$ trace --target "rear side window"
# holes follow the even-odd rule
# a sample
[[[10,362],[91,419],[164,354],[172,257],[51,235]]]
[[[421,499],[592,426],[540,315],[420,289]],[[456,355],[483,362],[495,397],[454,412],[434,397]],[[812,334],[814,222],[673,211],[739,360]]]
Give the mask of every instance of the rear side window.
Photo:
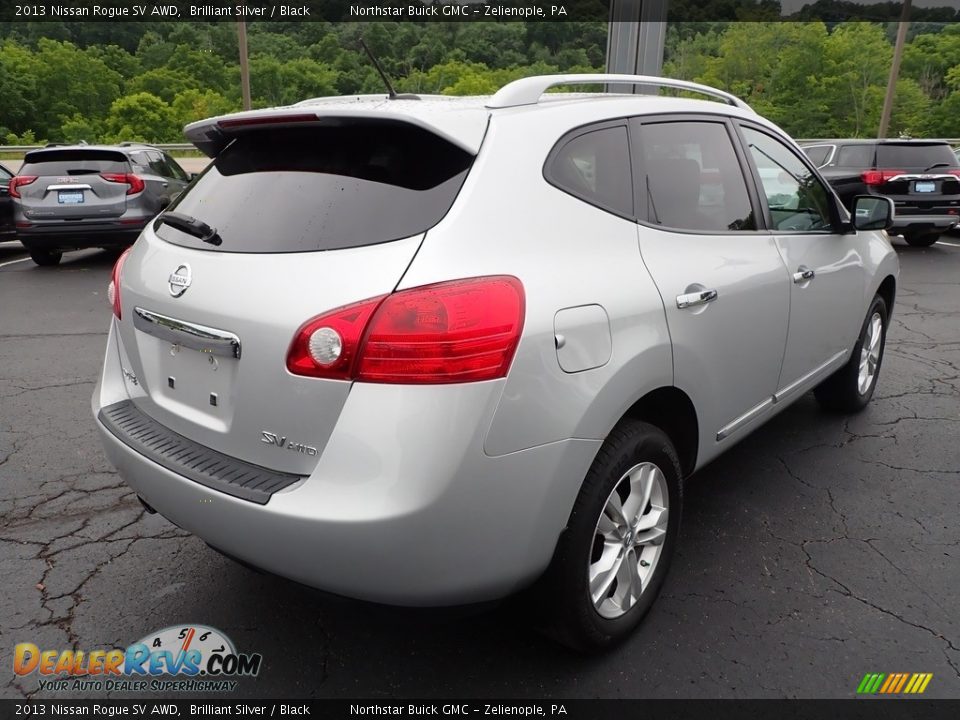
[[[20,171],[20,175],[53,176],[67,176],[108,173],[129,173],[129,165],[123,153],[106,150],[85,150],[52,150],[28,153]]]
[[[914,143],[906,144],[880,143],[877,148],[877,167],[889,168],[926,169],[936,165],[935,169],[944,168],[953,168],[957,166],[957,159],[950,146],[946,144],[926,144]]]
[[[642,125],[641,147],[648,206],[648,221],[657,225],[684,230],[715,232],[755,230],[757,226],[743,174],[726,127],[721,123],[701,121],[677,121]]]
[[[819,168],[826,164],[828,158],[832,150],[832,146],[824,145],[819,146],[811,146],[802,148],[803,151],[814,165]]]
[[[836,165],[842,167],[865,168],[873,167],[874,163],[875,146],[871,144],[864,145],[855,145],[841,146],[838,152]]]
[[[545,174],[547,180],[561,189],[588,203],[621,215],[633,217],[633,190],[627,130],[626,126],[616,126],[589,131],[578,135],[560,146],[548,161]]]
[[[167,225],[155,225],[158,235],[171,243],[210,251],[257,253],[295,252],[339,249],[371,245],[423,233],[442,219],[455,200],[474,158],[471,154],[430,132],[406,123],[380,121],[342,126],[308,126],[284,129],[258,129],[239,136],[220,153],[189,191],[180,196],[170,209],[196,218],[216,229],[224,242],[216,248]]]

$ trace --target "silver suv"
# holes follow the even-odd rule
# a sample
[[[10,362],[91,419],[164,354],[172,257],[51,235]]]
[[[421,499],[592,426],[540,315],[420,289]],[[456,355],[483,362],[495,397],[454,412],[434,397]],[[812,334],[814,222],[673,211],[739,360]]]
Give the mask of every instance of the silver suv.
[[[93,247],[108,248],[125,247],[134,242],[147,223],[176,198],[188,184],[190,177],[171,157],[159,149],[137,143],[125,143],[115,146],[85,145],[53,145],[26,153],[20,172],[8,182],[9,195],[13,200],[13,211],[17,237],[27,249],[35,263],[44,266],[59,264],[63,251]]]
[[[626,636],[648,611],[664,580],[679,536],[683,480],[811,389],[827,408],[856,412],[874,394],[898,275],[898,261],[883,230],[893,214],[887,198],[857,200],[852,219],[793,141],[735,97],[708,87],[651,77],[575,76],[527,77],[486,98],[325,98],[202,121],[186,127],[187,137],[214,159],[195,185],[152,223],[115,267],[109,293],[114,311],[103,373],[92,402],[108,456],[146,505],[238,560],[334,593],[396,605],[444,605],[490,600],[527,588],[545,598],[536,605],[559,640],[580,648],[603,648]],[[658,84],[713,96],[723,102],[661,96],[544,94],[550,87],[588,82]]]

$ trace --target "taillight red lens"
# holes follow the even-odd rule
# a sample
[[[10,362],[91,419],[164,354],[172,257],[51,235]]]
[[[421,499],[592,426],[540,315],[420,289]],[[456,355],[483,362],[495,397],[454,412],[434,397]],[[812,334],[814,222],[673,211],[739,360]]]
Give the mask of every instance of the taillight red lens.
[[[127,184],[128,188],[126,194],[131,195],[136,194],[144,190],[145,184],[143,180],[137,175],[129,173],[103,173],[99,176],[105,180],[110,182]]]
[[[904,174],[904,170],[884,169],[876,169],[874,170],[868,170],[861,173],[861,178],[865,184],[872,186],[876,185],[880,185],[886,182],[893,177]]]
[[[121,303],[120,278],[123,265],[126,258],[132,248],[129,248],[123,252],[117,260],[112,270],[110,282],[108,286],[107,295],[108,301],[112,306],[114,314],[118,320],[122,318]]]
[[[292,374],[331,379],[352,380],[354,362],[368,321],[382,300],[381,296],[369,300],[339,308],[312,319],[306,323],[298,330],[287,356],[287,368]],[[339,351],[333,357],[334,341],[331,332],[339,336]]]
[[[525,306],[524,288],[516,277],[492,276],[453,281],[406,290],[339,309],[309,321],[297,333],[287,359],[287,368],[295,374],[381,383],[414,384],[442,384],[480,381],[504,377],[509,369],[523,329]]]
[[[20,198],[22,194],[16,189],[21,186],[28,185],[37,180],[37,176],[14,176],[8,183],[8,191],[10,196],[14,198]]]

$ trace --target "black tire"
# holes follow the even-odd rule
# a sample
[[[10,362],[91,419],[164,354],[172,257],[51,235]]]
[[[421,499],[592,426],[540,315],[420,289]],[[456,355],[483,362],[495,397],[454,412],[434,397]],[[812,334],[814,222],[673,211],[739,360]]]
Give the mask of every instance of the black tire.
[[[648,612],[660,590],[668,571],[678,536],[682,509],[682,484],[680,464],[674,447],[665,433],[650,424],[629,420],[618,425],[602,445],[587,475],[576,500],[566,529],[561,536],[551,566],[535,590],[536,606],[548,634],[563,644],[580,651],[589,652],[604,650],[627,638]],[[641,463],[651,463],[661,470],[667,491],[667,527],[655,564],[635,603],[619,617],[605,618],[595,608],[589,592],[588,573],[591,562],[595,562],[601,537],[597,532],[600,518],[608,499],[628,471]],[[617,580],[609,593],[615,592]]]
[[[61,262],[62,256],[62,252],[57,252],[45,250],[31,250],[30,255],[35,264],[39,266],[56,266]]]
[[[913,235],[905,235],[904,238],[909,245],[913,247],[929,247],[936,243],[940,237],[940,233],[925,233],[927,234]]]
[[[862,325],[860,334],[854,347],[849,361],[814,390],[815,397],[823,408],[834,411],[848,413],[857,412],[866,407],[872,397],[878,380],[883,358],[888,319],[888,312],[885,300],[877,294],[873,300]],[[862,393],[859,386],[861,354],[871,321],[875,314],[879,314],[880,324],[879,356],[876,362],[873,377]]]

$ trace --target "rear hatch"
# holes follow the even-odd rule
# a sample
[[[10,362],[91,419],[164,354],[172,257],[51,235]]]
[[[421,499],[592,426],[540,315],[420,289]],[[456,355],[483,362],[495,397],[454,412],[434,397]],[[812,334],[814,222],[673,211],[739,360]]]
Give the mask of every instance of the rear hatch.
[[[35,221],[54,220],[108,219],[117,218],[126,211],[127,194],[131,187],[126,180],[131,172],[128,160],[122,152],[92,148],[39,150],[28,153],[18,174],[35,180],[18,186],[21,207],[28,218]]]
[[[885,181],[877,185],[878,192],[892,198],[896,202],[922,210],[934,211],[945,206],[956,204],[960,199],[960,166],[950,146],[946,143],[898,142],[879,142],[876,148],[875,165]]]
[[[428,130],[404,122],[352,119],[334,123],[260,124],[236,133],[193,186],[167,210],[181,219],[178,228],[162,222],[163,215],[147,228],[123,265],[121,284],[123,363],[138,380],[127,387],[140,410],[172,430],[224,454],[279,471],[306,475],[313,469],[348,397],[350,382],[298,376],[288,372],[285,358],[298,329],[308,320],[331,309],[393,292],[412,260],[427,230],[441,220],[453,203],[474,159],[471,153]],[[207,334],[227,338],[216,352],[180,341],[169,329],[186,326],[203,328]],[[192,218],[205,232],[192,232],[181,221]],[[210,243],[214,231],[221,244]]]

